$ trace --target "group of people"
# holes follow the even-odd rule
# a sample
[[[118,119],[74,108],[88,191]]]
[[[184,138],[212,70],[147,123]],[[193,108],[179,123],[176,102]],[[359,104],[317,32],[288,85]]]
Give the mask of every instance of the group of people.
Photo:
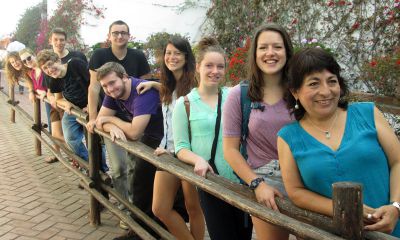
[[[164,48],[159,81],[146,81],[150,68],[142,51],[127,48],[130,32],[128,25],[121,20],[110,24],[108,36],[112,47],[95,50],[88,64],[75,53],[64,48],[66,35],[52,32],[51,39],[53,50],[40,51],[36,59],[30,50],[9,54],[6,67],[9,79],[15,83],[26,76],[20,73],[25,71],[32,83],[30,90],[63,106],[66,112],[61,114],[54,104],[48,106],[53,136],[64,136],[65,141],[77,155],[87,160],[87,149],[82,142],[83,128],[69,112],[72,107],[87,109],[89,120],[85,127],[90,133],[96,128],[110,133],[112,141],[104,139],[105,149],[108,154],[114,188],[123,196],[147,214],[158,220],[178,239],[203,239],[206,225],[211,239],[251,239],[253,225],[258,239],[288,239],[290,234],[286,230],[258,219],[165,171],[157,168],[113,143],[115,139],[140,141],[154,149],[154,155],[170,154],[193,166],[196,174],[205,177],[207,172],[215,173],[234,182],[248,185],[255,193],[257,201],[269,208],[278,211],[275,197],[288,196],[298,207],[333,216],[332,183],[342,181],[351,181],[363,184],[364,216],[365,229],[386,232],[400,237],[399,217],[400,213],[400,142],[378,109],[371,103],[347,103],[348,88],[340,73],[340,67],[334,58],[321,48],[307,48],[294,53],[289,34],[279,25],[272,23],[261,25],[253,35],[248,61],[248,78],[232,88],[225,87],[226,54],[215,39],[206,36],[199,42],[196,57],[187,39],[172,36]],[[134,233],[129,233],[119,239],[135,239]],[[107,171],[104,155],[102,170]],[[47,76],[48,81],[40,81],[42,75]]]

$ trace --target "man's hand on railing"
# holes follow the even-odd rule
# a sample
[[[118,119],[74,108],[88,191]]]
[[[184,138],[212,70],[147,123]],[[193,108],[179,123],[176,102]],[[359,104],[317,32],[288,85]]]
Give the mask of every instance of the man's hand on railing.
[[[94,132],[94,128],[96,124],[96,120],[89,120],[86,124],[86,128],[88,131],[89,132],[93,134]]]
[[[198,175],[204,177],[206,176],[207,171],[214,173],[213,169],[212,168],[207,161],[199,157],[199,158],[196,162],[194,168],[194,172]]]
[[[279,212],[278,206],[277,205],[275,201],[275,196],[282,197],[284,196],[276,189],[264,182],[261,182],[257,188],[255,189],[255,193],[257,201],[262,204],[269,208]]]
[[[116,139],[119,139],[126,142],[127,140],[127,139],[124,133],[121,129],[116,126],[112,124],[109,126],[110,132],[109,131],[112,142],[113,141],[114,143]]]
[[[394,207],[391,205],[385,205],[376,209],[376,210],[371,216],[370,214],[370,219],[374,220],[377,222],[370,225],[365,225],[365,230],[378,231],[390,234],[394,229],[396,225],[399,218],[399,216],[398,209]]]

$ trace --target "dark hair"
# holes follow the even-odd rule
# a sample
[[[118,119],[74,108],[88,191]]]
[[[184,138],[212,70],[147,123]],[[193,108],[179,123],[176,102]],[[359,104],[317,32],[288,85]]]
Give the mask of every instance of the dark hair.
[[[67,39],[67,34],[66,32],[63,28],[57,27],[53,29],[50,34],[50,36],[51,38],[53,34],[57,34],[64,35],[66,41]]]
[[[96,69],[97,77],[97,81],[99,81],[113,72],[115,72],[118,77],[122,79],[125,76],[127,76],[127,74],[123,66],[120,64],[116,62],[108,62],[104,64],[100,67],[101,68]]]
[[[127,27],[128,33],[130,32],[129,27],[125,22],[121,20],[117,20],[110,24],[109,29],[109,34],[111,31],[112,26],[117,25],[125,25]]]
[[[249,88],[248,95],[252,101],[262,101],[264,96],[263,89],[264,85],[263,74],[259,67],[257,66],[256,59],[257,44],[259,36],[266,31],[273,31],[279,33],[282,37],[285,48],[286,54],[286,63],[282,71],[282,77],[281,84],[285,85],[287,81],[287,68],[289,59],[293,56],[293,46],[290,37],[286,31],[283,27],[275,23],[268,23],[257,28],[252,38],[250,50],[248,56],[248,70]]]
[[[340,73],[341,69],[339,65],[331,54],[321,48],[307,48],[301,50],[294,55],[289,62],[288,73],[289,82],[288,83],[288,89],[295,92],[301,88],[304,80],[308,75],[325,70],[327,70],[338,78],[340,89],[340,98],[338,104],[339,107],[345,109],[347,108],[348,102],[344,97],[348,95],[348,88],[345,80],[341,77]],[[305,110],[299,101],[297,103],[300,108],[296,109],[294,107],[296,104],[296,100],[289,90],[287,92],[287,101],[288,107],[292,112],[297,120],[302,119],[305,113]]]
[[[168,41],[164,48],[163,55],[165,57],[167,45],[171,44],[181,52],[185,55],[185,63],[183,67],[183,74],[181,79],[176,79],[171,71],[167,67],[164,58],[161,64],[161,73],[160,84],[161,82],[160,97],[161,101],[165,104],[170,104],[172,101],[172,94],[175,89],[176,91],[176,97],[178,98],[187,94],[188,94],[195,84],[195,60],[190,44],[187,39],[180,37],[176,36],[172,36]]]

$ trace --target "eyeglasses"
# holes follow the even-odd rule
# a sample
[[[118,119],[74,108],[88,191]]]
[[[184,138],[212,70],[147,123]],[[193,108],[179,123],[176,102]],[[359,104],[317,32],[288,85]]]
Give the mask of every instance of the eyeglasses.
[[[121,31],[115,31],[111,33],[113,37],[118,37],[120,35],[123,37],[129,36],[129,32]]]
[[[28,64],[26,63],[29,62],[32,60],[32,56],[28,56],[27,58],[22,60],[21,58],[21,60],[24,64]]]

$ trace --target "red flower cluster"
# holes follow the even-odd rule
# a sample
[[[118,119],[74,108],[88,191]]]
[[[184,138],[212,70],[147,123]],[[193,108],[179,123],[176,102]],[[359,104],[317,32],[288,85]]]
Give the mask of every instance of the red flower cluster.
[[[247,54],[250,47],[250,38],[247,38],[244,46],[236,48],[232,53],[230,59],[229,57],[229,62],[227,70],[227,76],[228,80],[232,82],[232,85],[234,85],[240,81],[241,79],[245,77],[246,73],[245,69],[247,57]]]

